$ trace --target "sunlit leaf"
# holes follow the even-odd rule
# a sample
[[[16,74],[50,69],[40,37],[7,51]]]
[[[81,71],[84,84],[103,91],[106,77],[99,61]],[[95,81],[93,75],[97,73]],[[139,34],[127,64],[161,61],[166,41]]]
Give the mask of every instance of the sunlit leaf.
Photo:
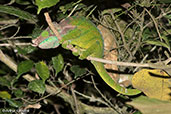
[[[151,70],[147,69],[143,69],[134,74],[133,78],[132,79],[132,83],[133,87],[138,89],[140,90],[146,95],[151,98],[154,98],[162,100],[169,100],[170,102],[171,98],[171,95],[170,97],[171,91],[170,89],[171,85],[171,78],[167,73],[162,70],[158,69]]]
[[[41,80],[34,80],[30,82],[28,86],[29,89],[35,92],[42,94],[45,92],[45,85],[43,81]]]
[[[5,99],[7,98],[8,99],[12,98],[11,97],[11,95],[6,91],[0,91],[0,98]]]

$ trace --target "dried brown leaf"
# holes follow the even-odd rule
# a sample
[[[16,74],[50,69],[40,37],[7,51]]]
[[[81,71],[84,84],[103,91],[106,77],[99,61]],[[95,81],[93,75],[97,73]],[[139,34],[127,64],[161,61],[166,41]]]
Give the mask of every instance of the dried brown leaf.
[[[104,59],[117,61],[117,54],[118,56],[117,50],[114,50],[118,47],[117,46],[114,40],[114,37],[109,29],[106,28],[101,25],[98,25],[98,29],[100,30],[102,35],[104,39]],[[106,64],[104,65],[106,69],[108,69],[112,71],[113,69],[113,71],[117,71],[118,69],[117,65],[110,64]],[[118,81],[119,77],[119,75],[113,72],[108,72],[108,73],[111,77],[113,80]]]

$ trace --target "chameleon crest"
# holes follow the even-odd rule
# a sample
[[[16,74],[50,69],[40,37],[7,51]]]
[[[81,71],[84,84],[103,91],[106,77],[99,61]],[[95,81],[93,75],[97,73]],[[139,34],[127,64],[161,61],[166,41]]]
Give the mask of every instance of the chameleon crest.
[[[103,53],[104,47],[103,40],[102,36],[100,32],[94,24],[90,21],[83,17],[70,17],[60,22],[59,25],[61,29],[59,30],[58,30],[61,35],[62,39],[59,41],[57,37],[53,34],[49,28],[49,26],[46,30],[44,30],[49,32],[49,36],[45,35],[42,38],[42,33],[37,39],[33,40],[33,43],[40,48],[45,49],[54,48],[61,44],[63,48],[68,49],[70,49],[75,56],[79,56],[79,59],[85,59],[90,56],[90,57],[103,58]],[[122,94],[129,95],[135,95],[140,93],[142,92],[136,89],[128,89],[121,86],[110,77],[105,69],[103,64],[99,62],[95,61],[91,61],[97,71],[103,80],[112,88],[116,91]]]

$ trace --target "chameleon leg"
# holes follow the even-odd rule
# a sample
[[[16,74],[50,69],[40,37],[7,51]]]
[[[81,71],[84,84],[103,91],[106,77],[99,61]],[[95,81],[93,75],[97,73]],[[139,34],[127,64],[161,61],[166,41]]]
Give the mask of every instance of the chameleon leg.
[[[95,56],[96,53],[95,52],[99,52],[101,49],[100,49],[100,44],[99,41],[94,41],[94,43],[92,43],[92,45],[89,46],[85,51],[80,51],[80,54],[79,54],[80,56],[79,56],[79,59],[86,59],[88,56]],[[97,50],[97,51],[94,50]],[[100,49],[100,50],[99,49]],[[97,56],[97,55],[96,56]]]

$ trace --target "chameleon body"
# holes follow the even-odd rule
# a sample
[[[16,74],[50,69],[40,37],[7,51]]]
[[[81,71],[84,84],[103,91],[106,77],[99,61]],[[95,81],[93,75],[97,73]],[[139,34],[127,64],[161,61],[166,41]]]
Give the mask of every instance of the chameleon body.
[[[49,33],[50,37],[43,36],[43,34],[42,34],[37,38],[34,40],[33,41],[34,44],[39,47],[44,49],[55,48],[60,44],[61,44],[63,48],[72,50],[72,52],[75,56],[79,56],[79,59],[85,59],[90,56],[92,57],[103,58],[103,53],[104,47],[103,40],[102,36],[100,32],[92,22],[83,17],[70,17],[60,22],[59,25],[61,28],[61,30],[58,30],[62,37],[63,38],[59,41],[57,37],[52,33],[51,32],[49,27],[45,30]],[[127,95],[135,95],[140,93],[142,92],[136,89],[128,89],[121,86],[110,77],[104,67],[103,63],[98,62],[94,61],[91,61],[97,71],[103,80],[112,88],[116,91],[122,94]]]

